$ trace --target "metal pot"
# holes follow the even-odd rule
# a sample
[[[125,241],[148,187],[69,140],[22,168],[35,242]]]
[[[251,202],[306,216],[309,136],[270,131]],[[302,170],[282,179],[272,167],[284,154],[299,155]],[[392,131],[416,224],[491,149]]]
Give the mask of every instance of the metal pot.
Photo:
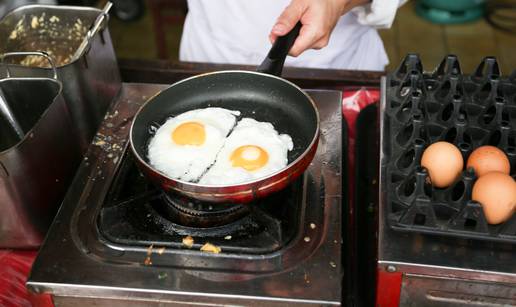
[[[107,28],[108,14],[111,3],[109,1],[104,10],[86,7],[39,5],[31,5],[19,7],[5,16],[0,21],[0,39],[3,43],[0,47],[0,54],[24,51],[43,51],[50,52],[55,62],[58,77],[63,83],[63,95],[68,105],[80,142],[81,152],[85,153],[110,103],[117,94],[121,86],[121,79],[109,32]],[[22,63],[31,67],[19,65],[10,69],[23,76],[44,77],[49,76],[49,69],[45,62],[39,62],[32,57],[21,58]]]
[[[6,72],[7,77],[0,81],[0,106],[0,248],[31,248],[39,246],[59,207],[61,201],[80,161],[79,140],[73,128],[73,123],[62,95],[62,84],[57,79],[57,73],[54,68],[53,78],[12,77],[7,67]],[[35,55],[44,57],[53,66],[51,57],[43,53],[23,53],[22,56]],[[2,63],[5,58],[14,55],[6,54],[1,57]]]

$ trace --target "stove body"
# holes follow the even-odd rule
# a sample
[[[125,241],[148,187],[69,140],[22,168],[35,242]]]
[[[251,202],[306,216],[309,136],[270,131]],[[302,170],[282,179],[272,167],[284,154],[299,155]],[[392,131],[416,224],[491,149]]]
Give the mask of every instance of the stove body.
[[[241,305],[340,305],[343,300],[344,257],[342,250],[342,136],[341,93],[337,91],[308,91],[317,105],[321,120],[321,136],[315,158],[302,177],[284,190],[249,206],[224,208],[216,205],[191,203],[186,206],[170,206],[161,192],[149,184],[137,170],[127,146],[129,129],[134,114],[143,103],[167,86],[147,84],[124,84],[119,97],[112,105],[84,160],[38,255],[27,284],[31,292],[51,294],[56,306],[90,306]],[[198,215],[199,210],[215,217],[232,216],[233,220],[207,228],[197,227],[204,224],[203,217]],[[203,243],[210,243],[223,249],[219,254],[199,251]],[[187,235],[194,238],[193,246],[188,248],[181,242]],[[180,222],[186,215],[187,223]]]
[[[377,292],[376,301],[378,306],[512,306],[516,305],[516,245],[509,243],[497,242],[430,235],[420,233],[395,231],[389,227],[386,212],[386,183],[384,154],[380,149],[380,160],[379,171],[369,172],[370,178],[375,184],[369,185],[375,202],[379,202],[378,222],[377,279]],[[379,127],[370,126],[369,129],[377,130],[371,134],[383,136],[383,115],[386,103],[386,79],[382,78],[382,95],[378,113],[373,112],[367,121],[380,122]],[[368,146],[378,149],[378,143],[373,141]],[[380,144],[384,144],[380,138]]]

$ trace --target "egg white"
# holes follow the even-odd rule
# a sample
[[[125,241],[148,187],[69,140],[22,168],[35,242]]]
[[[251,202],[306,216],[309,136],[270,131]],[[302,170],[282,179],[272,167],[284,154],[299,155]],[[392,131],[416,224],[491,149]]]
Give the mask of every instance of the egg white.
[[[225,139],[231,129],[235,126],[236,118],[240,113],[239,111],[233,111],[221,108],[214,108],[198,109],[186,112],[167,120],[156,132],[154,136],[150,141],[148,148],[148,158],[151,165],[156,169],[169,177],[185,181],[197,181],[199,178],[215,160],[225,141]],[[202,123],[205,129],[205,142],[201,145],[197,146],[193,145],[181,145],[177,144],[172,140],[171,136],[176,127],[186,122],[193,122]]]
[[[293,150],[293,144],[292,139],[289,135],[283,134],[280,135],[274,128],[272,124],[267,122],[259,122],[250,118],[243,118],[237,125],[227,138],[220,152],[217,157],[215,164],[203,175],[199,182],[200,184],[213,185],[224,185],[237,184],[261,178],[271,174],[285,167],[288,163],[288,151]],[[268,153],[268,162],[262,167],[252,172],[240,167],[233,167],[230,158],[234,150],[243,145],[254,145],[260,147]]]

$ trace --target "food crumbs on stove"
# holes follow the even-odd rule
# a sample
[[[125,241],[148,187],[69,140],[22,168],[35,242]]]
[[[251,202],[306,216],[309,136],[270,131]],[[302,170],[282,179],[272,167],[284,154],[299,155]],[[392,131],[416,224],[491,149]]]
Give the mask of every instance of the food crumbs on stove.
[[[204,252],[208,252],[217,254],[221,252],[221,248],[210,243],[206,243],[199,249]]]
[[[169,275],[165,272],[162,272],[158,274],[158,279],[163,280],[161,279],[166,279],[168,276]]]
[[[152,265],[152,262],[150,256],[147,256],[144,261],[144,264],[148,266],[148,265]]]
[[[372,183],[373,185],[376,184],[377,180],[376,182],[376,179],[373,179]]]
[[[336,244],[338,244],[338,241],[336,240],[332,241]]]
[[[187,236],[182,239],[182,244],[189,248],[193,248],[192,247],[194,243],[194,239],[190,236]]]
[[[316,224],[312,223],[310,223],[310,227],[311,229],[315,229],[316,228]]]
[[[304,237],[304,241],[306,242],[310,242],[310,238],[308,237]]]
[[[161,255],[163,254],[166,249],[165,247],[161,247],[163,248],[159,248],[157,251],[158,254]]]
[[[305,271],[304,275],[304,279],[306,283],[310,283],[310,281],[308,277],[308,275]]]
[[[152,253],[153,248],[153,244],[152,244],[148,247],[147,251],[147,255],[150,256]]]
[[[331,261],[329,263],[331,267],[335,268],[337,266],[335,262]]]
[[[226,240],[231,240],[232,238],[232,236],[230,235],[228,235],[223,238]]]

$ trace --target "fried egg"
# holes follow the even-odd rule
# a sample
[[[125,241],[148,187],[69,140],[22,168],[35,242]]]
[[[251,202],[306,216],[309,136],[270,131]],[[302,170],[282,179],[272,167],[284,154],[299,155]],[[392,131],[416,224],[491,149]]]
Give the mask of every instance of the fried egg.
[[[288,163],[288,151],[293,150],[293,145],[292,138],[288,135],[284,134],[280,134],[276,131],[271,123],[263,122],[259,122],[250,118],[243,118],[237,125],[225,141],[225,143],[217,157],[215,164],[203,175],[199,182],[200,184],[213,185],[224,185],[237,184],[257,179],[271,174],[285,167]]]
[[[198,109],[186,112],[167,120],[156,132],[154,136],[150,141],[148,148],[148,158],[151,165],[156,169],[169,177],[185,181],[197,181],[202,174],[214,163],[216,158],[224,143],[227,135],[235,125],[236,119],[240,112],[219,108],[211,107],[213,108]]]

